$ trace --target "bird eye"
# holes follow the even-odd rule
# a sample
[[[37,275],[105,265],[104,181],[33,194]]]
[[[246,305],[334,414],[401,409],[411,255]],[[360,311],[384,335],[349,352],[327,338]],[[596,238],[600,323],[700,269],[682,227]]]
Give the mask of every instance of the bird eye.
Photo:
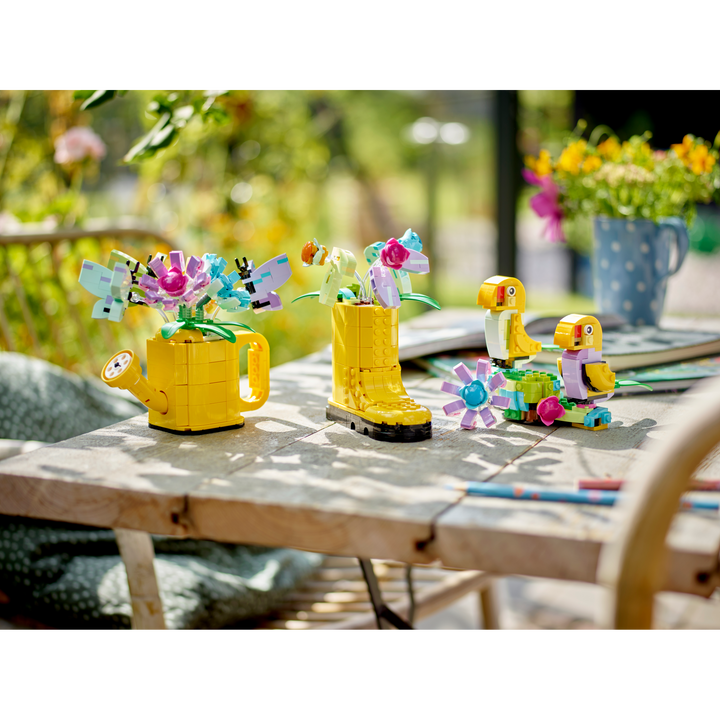
[[[516,288],[512,286],[509,286],[507,289],[507,295],[511,297],[515,296],[516,292]]]
[[[593,326],[591,325],[586,325],[585,328],[585,334],[588,335],[592,335],[593,333]]]

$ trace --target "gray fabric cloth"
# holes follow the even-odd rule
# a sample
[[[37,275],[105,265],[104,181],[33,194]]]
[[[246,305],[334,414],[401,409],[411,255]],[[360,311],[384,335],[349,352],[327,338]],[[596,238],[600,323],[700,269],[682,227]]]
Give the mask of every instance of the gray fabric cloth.
[[[129,628],[132,613],[125,569],[112,530],[0,516],[0,589],[21,613],[56,628]],[[155,567],[168,628],[217,628],[235,624],[246,618],[266,614],[322,562],[322,555],[293,550],[231,545],[205,541],[154,537]],[[143,413],[145,409],[47,362],[14,353],[0,353],[0,438],[57,442]]]

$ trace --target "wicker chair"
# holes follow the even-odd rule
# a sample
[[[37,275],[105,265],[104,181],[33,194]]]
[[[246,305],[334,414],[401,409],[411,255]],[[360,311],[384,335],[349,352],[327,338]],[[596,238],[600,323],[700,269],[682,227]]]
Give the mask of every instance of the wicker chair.
[[[617,541],[603,548],[598,569],[598,582],[613,590],[606,612],[605,625],[621,629],[648,629],[652,627],[654,596],[662,587],[666,554],[665,541],[673,519],[679,507],[682,494],[689,489],[691,477],[711,451],[720,443],[720,378],[699,383],[679,402],[672,435],[648,449],[654,450],[634,477],[625,511],[625,519]],[[707,578],[708,588],[717,585],[717,576]]]

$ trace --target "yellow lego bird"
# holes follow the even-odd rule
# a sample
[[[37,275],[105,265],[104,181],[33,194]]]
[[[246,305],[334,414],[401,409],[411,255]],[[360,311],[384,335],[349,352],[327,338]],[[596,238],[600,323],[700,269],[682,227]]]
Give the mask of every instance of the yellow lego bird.
[[[483,282],[478,295],[477,304],[486,309],[485,322],[485,335],[488,353],[494,364],[500,368],[513,369],[532,361],[541,348],[541,343],[533,340],[527,335],[523,323],[526,299],[524,286],[517,278],[504,276],[494,276]]]
[[[585,403],[608,399],[614,394],[615,384],[615,374],[610,369],[608,364],[602,360],[602,328],[596,317],[571,314],[563,318],[557,326],[553,342],[563,349],[562,357],[557,360],[558,369],[563,378],[566,398],[572,402]]]

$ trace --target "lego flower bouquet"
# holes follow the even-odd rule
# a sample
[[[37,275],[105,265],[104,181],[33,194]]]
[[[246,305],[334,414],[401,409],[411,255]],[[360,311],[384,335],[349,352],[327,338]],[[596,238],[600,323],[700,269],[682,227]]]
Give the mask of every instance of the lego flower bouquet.
[[[649,144],[650,132],[622,143],[604,127],[597,127],[587,141],[574,134],[556,159],[545,148],[535,157],[526,157],[523,175],[527,182],[542,189],[530,199],[531,209],[547,221],[543,235],[552,242],[565,242],[564,221],[584,216],[593,218],[595,258],[594,267],[596,303],[602,311],[620,314],[633,324],[657,324],[663,307],[667,279],[680,268],[689,247],[687,227],[695,217],[696,205],[720,197],[719,133],[713,145],[690,134],[667,150],[653,150]]]
[[[145,265],[114,249],[107,267],[84,260],[79,279],[80,285],[100,298],[93,308],[92,318],[120,322],[130,304],[156,309],[165,322],[154,337],[147,340],[148,376],[143,376],[137,356],[130,350],[123,350],[111,357],[103,368],[102,378],[108,385],[128,390],[149,408],[149,426],[175,433],[201,433],[240,427],[245,423],[241,412],[262,407],[269,394],[269,347],[265,338],[243,323],[217,319],[220,309],[233,313],[252,308],[256,313],[283,308],[280,298],[274,291],[291,276],[287,255],[280,255],[256,269],[253,262],[243,258],[242,264],[236,259],[237,270],[225,275],[227,261],[213,254],[190,257],[186,264],[182,251],[170,252],[168,267],[165,257],[158,254]],[[250,397],[241,399],[239,392],[239,348],[249,344],[248,357]]]
[[[409,228],[401,238],[375,243],[366,248],[364,254],[369,267],[363,277],[357,270],[357,261],[351,252],[336,247],[330,252],[315,240],[303,246],[302,257],[305,266],[322,266],[327,268],[320,290],[296,298],[318,297],[320,303],[332,308],[332,342],[333,388],[326,412],[326,416],[374,439],[398,442],[420,441],[431,437],[431,412],[408,397],[402,382],[398,353],[398,310],[403,300],[419,301],[439,309],[437,302],[426,296],[412,292],[410,274],[423,274],[429,272],[429,261],[421,252],[422,240]]]

